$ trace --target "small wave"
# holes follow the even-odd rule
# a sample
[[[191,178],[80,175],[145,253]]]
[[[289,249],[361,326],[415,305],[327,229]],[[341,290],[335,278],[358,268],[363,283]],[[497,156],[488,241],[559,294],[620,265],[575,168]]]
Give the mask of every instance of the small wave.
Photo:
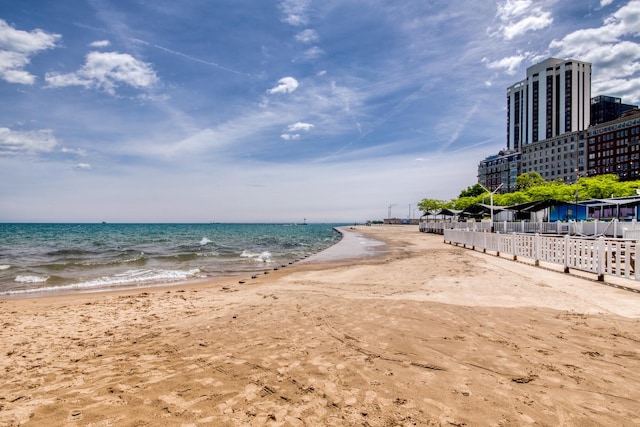
[[[31,293],[54,292],[77,290],[86,290],[131,285],[154,281],[157,282],[166,282],[184,280],[189,278],[198,276],[200,272],[199,268],[189,270],[133,270],[84,282],[58,286],[51,286],[0,292],[0,295],[29,294]],[[17,276],[28,278],[37,278],[37,276]],[[36,283],[35,281],[30,283]]]
[[[47,277],[31,275],[18,275],[14,280],[15,282],[24,283],[42,283],[47,281],[50,277],[48,275]]]
[[[267,252],[269,251],[264,251],[258,256],[257,261],[266,262],[270,262],[271,260],[271,253]]]
[[[95,252],[87,250],[74,248],[66,248],[64,249],[58,249],[50,251],[46,254],[49,256],[75,256],[73,255],[79,256],[86,255],[95,254]]]
[[[109,259],[105,260],[99,261],[76,263],[73,265],[90,266],[88,267],[105,266],[123,264],[138,263],[143,264],[147,262],[147,257],[144,252],[134,252],[130,258]]]
[[[211,240],[205,237],[204,236],[200,242],[200,245],[203,246],[208,245],[206,244],[211,243]]]
[[[7,270],[11,268],[11,265],[0,265],[0,270]]]
[[[184,253],[182,254],[177,254],[169,258],[177,260],[181,262],[190,261],[198,258],[199,254],[195,253]]]
[[[255,259],[255,261],[262,262],[270,262],[271,260],[271,253],[267,251],[263,251],[262,253],[258,254],[259,253],[254,253],[244,250],[240,255],[240,257],[247,258]]]
[[[203,253],[198,253],[197,256],[200,257],[205,257],[203,258],[210,257],[217,257],[220,255],[219,252],[207,252]]]

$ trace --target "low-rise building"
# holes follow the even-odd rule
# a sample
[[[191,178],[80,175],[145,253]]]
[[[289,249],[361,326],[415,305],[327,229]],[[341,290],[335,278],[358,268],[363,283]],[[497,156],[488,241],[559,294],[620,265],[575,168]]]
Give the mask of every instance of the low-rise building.
[[[591,127],[587,130],[588,156],[588,175],[617,174],[621,180],[633,180],[640,179],[640,110],[629,110],[618,119]]]
[[[587,152],[586,141],[586,131],[577,131],[522,146],[521,163],[521,174],[533,171],[537,172],[547,181],[560,180],[568,184],[573,183],[581,176],[587,176],[586,157]]]
[[[515,191],[517,178],[520,173],[520,152],[513,150],[504,150],[495,155],[490,156],[481,161],[478,167],[478,182],[486,188],[492,191],[498,189],[502,183],[502,187],[497,192],[504,193]]]

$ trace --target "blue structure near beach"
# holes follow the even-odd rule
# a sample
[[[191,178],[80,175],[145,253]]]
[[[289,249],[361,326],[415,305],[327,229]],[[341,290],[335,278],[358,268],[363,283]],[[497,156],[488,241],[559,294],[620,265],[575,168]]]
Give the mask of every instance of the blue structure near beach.
[[[558,221],[567,221],[571,220],[578,221],[590,219],[588,217],[588,211],[587,207],[579,204],[565,203],[560,203],[555,205],[554,205],[549,208],[549,216],[548,220],[551,222]]]

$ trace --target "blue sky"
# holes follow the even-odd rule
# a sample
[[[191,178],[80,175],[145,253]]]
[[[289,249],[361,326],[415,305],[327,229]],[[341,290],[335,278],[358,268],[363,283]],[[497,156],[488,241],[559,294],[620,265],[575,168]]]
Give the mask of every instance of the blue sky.
[[[550,56],[593,62],[592,95],[620,96],[627,103],[640,103],[640,1],[586,0],[571,2],[556,0],[445,1],[255,0],[73,0],[54,2],[43,0],[2,0],[0,8],[0,221],[107,222],[289,222],[360,221],[385,218],[391,205],[392,217],[419,216],[415,204],[423,198],[451,199],[476,182],[478,162],[506,147],[506,87],[524,78],[527,67]]]

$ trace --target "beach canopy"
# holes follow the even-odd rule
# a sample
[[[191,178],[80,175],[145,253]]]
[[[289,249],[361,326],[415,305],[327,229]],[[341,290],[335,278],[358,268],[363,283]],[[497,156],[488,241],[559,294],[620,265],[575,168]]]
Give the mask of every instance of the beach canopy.
[[[436,214],[440,215],[453,216],[457,216],[463,211],[461,210],[457,210],[453,209],[443,208]]]
[[[627,205],[634,206],[640,205],[640,197],[632,196],[633,197],[616,198],[594,199],[578,202],[582,205],[591,207],[610,206],[614,205],[619,206]]]
[[[553,206],[563,205],[569,202],[566,202],[553,199],[544,199],[542,200],[538,200],[505,207],[505,209],[518,212],[526,212],[524,213],[537,212],[546,209]]]
[[[477,203],[469,206],[461,212],[461,216],[474,217],[481,217],[485,215],[489,215],[493,211],[494,214],[502,211],[506,209],[506,207],[502,206],[493,205],[493,206],[481,203]]]

